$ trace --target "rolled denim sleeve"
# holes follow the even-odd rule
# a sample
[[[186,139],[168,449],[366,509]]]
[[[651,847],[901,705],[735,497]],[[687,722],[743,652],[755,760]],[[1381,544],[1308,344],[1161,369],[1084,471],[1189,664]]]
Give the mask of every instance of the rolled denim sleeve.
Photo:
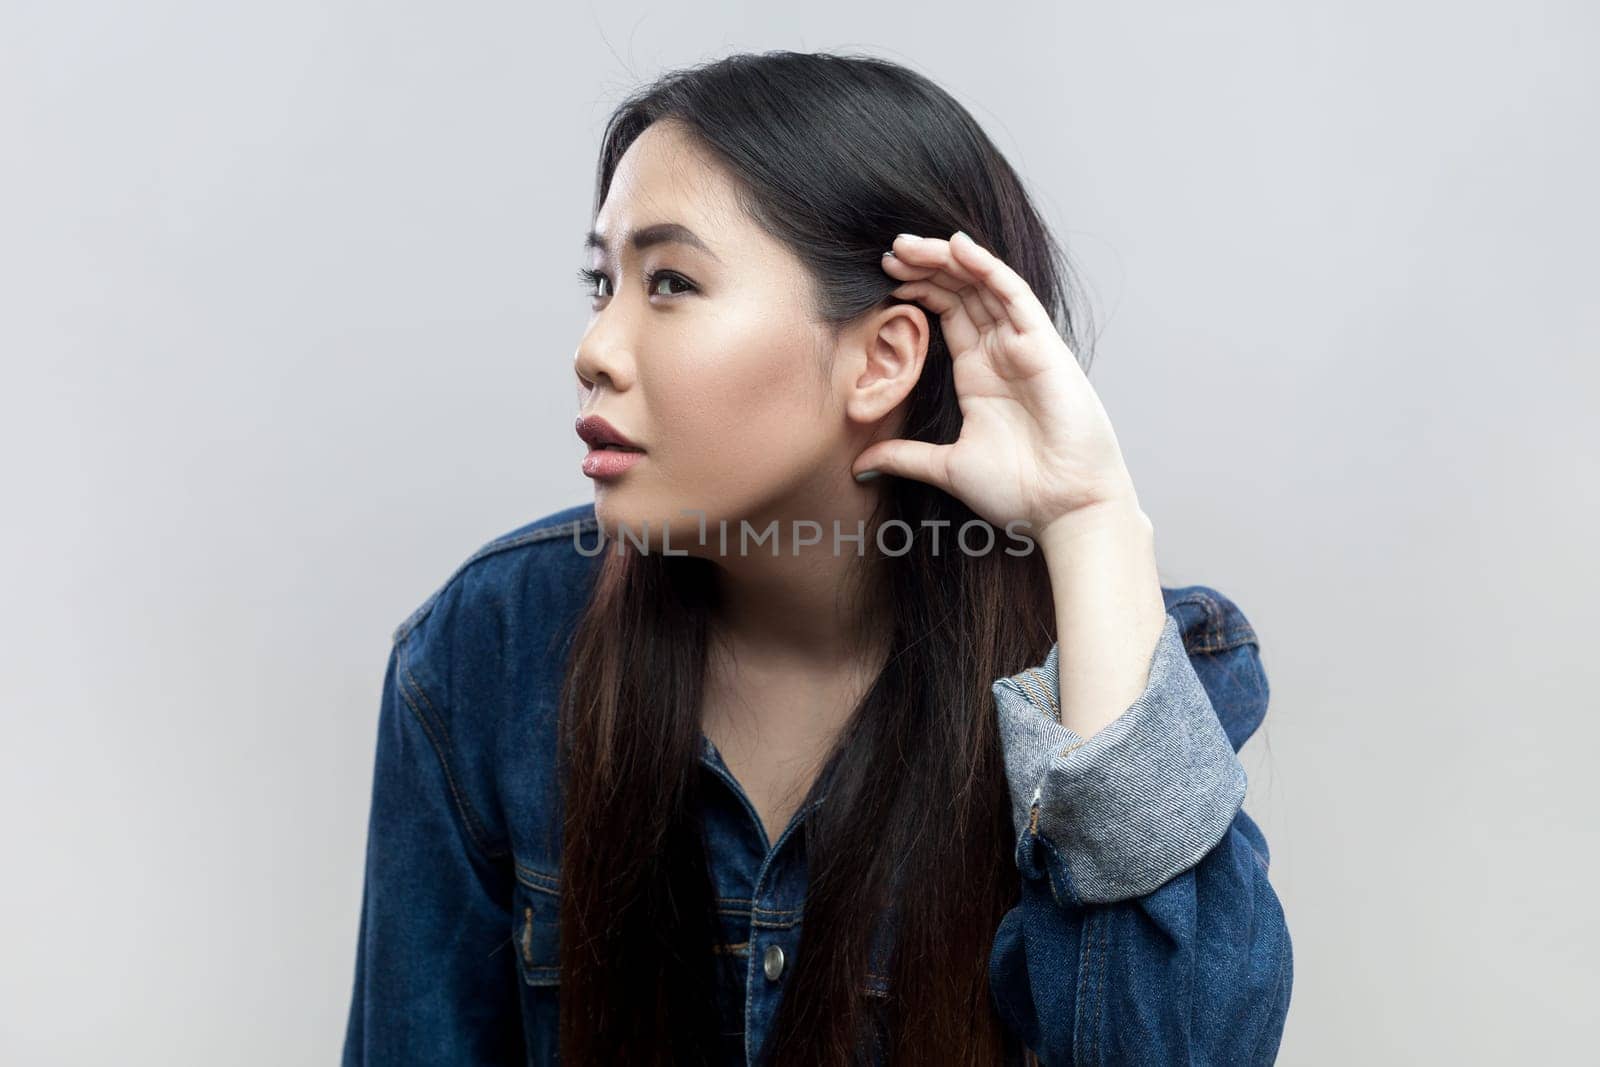
[[[344,1067],[415,1065],[511,1065],[525,1062],[511,915],[512,872],[493,844],[485,842],[462,798],[461,770],[453,759],[446,707],[420,686],[410,666],[415,630],[391,647],[380,706],[353,986],[341,1061]]]
[[[1052,648],[1044,664],[993,682],[1014,823],[1020,846],[1030,834],[1046,840],[1061,860],[1060,886],[1074,903],[1108,902],[1145,895],[1196,863],[1222,839],[1245,797],[1247,776],[1187,655],[1176,617],[1168,613],[1150,662],[1147,686],[1136,700],[1117,718],[1086,739],[1059,722],[1058,646]]]
[[[1151,660],[1148,686],[1121,716],[1086,740],[1058,722],[1057,648],[1044,664],[994,682],[1016,827],[1021,896],[997,928],[988,967],[991,998],[1009,1032],[1047,1064],[1152,1065],[1269,1065],[1276,1060],[1294,983],[1293,948],[1284,911],[1268,877],[1269,854],[1263,833],[1241,806],[1246,778],[1234,755],[1264,718],[1268,691],[1254,632],[1235,605],[1210,588],[1170,590],[1168,618]]]

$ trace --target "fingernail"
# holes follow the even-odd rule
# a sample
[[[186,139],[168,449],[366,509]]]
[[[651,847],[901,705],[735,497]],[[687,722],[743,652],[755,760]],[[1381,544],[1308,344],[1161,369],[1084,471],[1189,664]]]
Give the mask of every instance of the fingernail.
[[[881,472],[874,470],[864,470],[854,475],[855,479],[858,483],[868,481],[879,476]]]
[[[965,238],[969,241],[971,241],[970,236],[966,234],[963,230],[959,230],[953,235],[952,240],[956,238]]]
[[[897,234],[897,239],[903,238],[915,241],[921,239],[918,235],[907,233]]]
[[[882,257],[891,257],[898,258],[895,252],[891,249],[884,252]]]

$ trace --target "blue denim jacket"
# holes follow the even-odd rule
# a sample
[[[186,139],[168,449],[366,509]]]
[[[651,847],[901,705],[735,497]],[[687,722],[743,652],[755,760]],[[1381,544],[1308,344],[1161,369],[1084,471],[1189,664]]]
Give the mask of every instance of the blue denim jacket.
[[[1163,590],[1168,613],[1144,693],[1117,719],[1086,741],[1057,720],[1056,648],[1044,663],[994,682],[1022,883],[1021,897],[998,927],[989,970],[994,1002],[1013,1040],[1034,1049],[1044,1064],[1264,1064],[1275,1058],[1290,998],[1293,953],[1283,911],[1268,878],[1268,848],[1259,828],[1241,809],[1247,777],[1235,754],[1264,718],[1268,694],[1254,630],[1232,601],[1199,585]],[[344,1065],[555,1064],[557,1060],[560,807],[554,761],[561,658],[601,557],[580,554],[598,543],[592,503],[552,513],[483,545],[396,628],[383,682],[351,1003],[343,1052]],[[707,738],[701,763],[726,788],[710,790],[704,817],[724,929],[721,946],[745,962],[740,988],[723,990],[725,1063],[754,1063],[800,946],[806,875],[794,835],[804,811],[771,843],[750,801]],[[884,993],[889,938],[879,936],[867,989]]]

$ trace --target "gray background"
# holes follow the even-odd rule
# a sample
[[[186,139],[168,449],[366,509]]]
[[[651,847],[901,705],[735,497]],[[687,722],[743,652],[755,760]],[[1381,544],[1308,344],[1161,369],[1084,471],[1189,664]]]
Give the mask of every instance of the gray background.
[[[1596,703],[1593,615],[1600,161],[1595,8],[1578,3],[880,5],[807,3],[797,12],[689,2],[666,5],[11,3],[0,14],[0,265],[6,507],[0,909],[0,1061],[33,1064],[308,1064],[335,1060],[348,1006],[379,690],[390,630],[476,546],[524,521],[590,497],[572,430],[571,360],[587,310],[575,281],[599,128],[620,94],[663,69],[744,49],[866,49],[924,70],[971,107],[1032,186],[1089,285],[1100,334],[1094,374],[1156,531],[1165,584],[1207,583],[1234,597],[1259,629],[1274,694],[1267,726],[1245,749],[1250,808],[1264,824],[1294,941],[1297,975],[1283,1064],[1593,1062]]]

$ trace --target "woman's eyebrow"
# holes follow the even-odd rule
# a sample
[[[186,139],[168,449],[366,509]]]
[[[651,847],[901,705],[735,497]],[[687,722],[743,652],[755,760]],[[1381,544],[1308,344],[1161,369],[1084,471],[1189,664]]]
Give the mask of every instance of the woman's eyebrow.
[[[636,250],[643,250],[654,245],[670,243],[684,244],[701,250],[720,263],[720,259],[712,249],[688,227],[674,222],[664,222],[637,229],[631,233],[630,244]],[[592,229],[585,237],[584,250],[598,248],[610,256],[605,237]]]

